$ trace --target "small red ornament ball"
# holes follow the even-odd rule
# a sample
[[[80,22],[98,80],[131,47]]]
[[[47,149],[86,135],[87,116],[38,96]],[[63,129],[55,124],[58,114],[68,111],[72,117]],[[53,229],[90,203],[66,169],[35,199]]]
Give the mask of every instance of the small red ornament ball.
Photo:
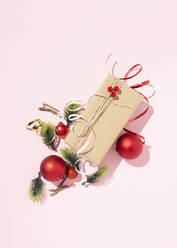
[[[69,179],[73,179],[77,177],[78,175],[78,173],[74,167],[69,167],[67,172],[67,176]]]
[[[53,155],[46,157],[41,163],[40,168],[40,172],[41,174],[46,180],[51,181],[57,181],[61,179],[66,175],[67,167],[67,166],[64,160],[58,156],[54,155]]]
[[[116,147],[116,151],[118,152],[121,157],[128,159],[134,159],[138,157],[141,153],[143,148],[143,143],[140,138],[133,134],[127,133],[123,135],[118,139]]]
[[[65,136],[66,135],[68,130],[66,126],[61,122],[59,122],[59,123],[56,127],[56,132],[58,136]]]

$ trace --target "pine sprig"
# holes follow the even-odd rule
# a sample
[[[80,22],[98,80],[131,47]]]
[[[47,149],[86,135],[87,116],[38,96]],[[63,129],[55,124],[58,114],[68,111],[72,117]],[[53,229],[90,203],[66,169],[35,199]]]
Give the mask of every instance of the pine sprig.
[[[45,198],[44,182],[41,179],[40,173],[39,172],[39,176],[31,181],[31,182],[29,190],[29,195],[30,199],[34,202],[39,202],[43,199]]]
[[[49,149],[54,150],[52,151],[57,151],[57,149],[59,145],[60,141],[60,138],[57,134],[53,142],[48,145],[47,145]]]
[[[101,167],[103,168],[98,169],[98,171],[97,171],[91,175],[89,176],[87,176],[87,180],[86,181],[81,184],[84,185],[87,183],[94,184],[92,183],[100,182],[102,177],[104,176],[107,170],[107,168],[105,167]]]
[[[64,109],[64,119],[66,120],[67,124],[66,126],[69,127],[69,126],[72,122],[73,121],[69,119],[69,116],[72,114],[78,114],[79,112],[79,110],[77,110],[81,105],[78,103],[72,103],[72,101],[71,101],[67,102],[67,103]]]
[[[44,144],[49,145],[55,140],[56,135],[55,126],[54,128],[53,124],[49,123],[42,125],[40,132],[40,136],[41,136],[44,143]]]
[[[80,157],[70,149],[66,148],[60,150],[61,155],[65,161],[69,163],[70,165],[74,167],[78,170],[80,170],[79,166],[80,160],[79,162]]]

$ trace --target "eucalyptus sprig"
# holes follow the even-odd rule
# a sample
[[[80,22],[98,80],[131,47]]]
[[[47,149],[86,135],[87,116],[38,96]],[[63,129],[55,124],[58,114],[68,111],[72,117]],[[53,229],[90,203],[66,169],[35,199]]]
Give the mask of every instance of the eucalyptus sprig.
[[[100,182],[102,178],[105,174],[107,172],[107,168],[105,167],[101,167],[101,168],[96,171],[96,172],[91,175],[87,176],[87,180],[81,184],[84,185],[87,183],[92,184],[98,182]]]

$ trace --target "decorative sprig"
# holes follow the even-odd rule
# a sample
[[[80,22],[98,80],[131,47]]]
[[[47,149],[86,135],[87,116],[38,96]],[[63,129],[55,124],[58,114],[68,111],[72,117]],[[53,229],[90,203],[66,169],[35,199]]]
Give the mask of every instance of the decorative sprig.
[[[79,112],[78,108],[81,107],[81,104],[77,103],[75,103],[71,100],[72,101],[67,102],[65,107],[64,110],[64,119],[66,120],[67,124],[66,126],[69,127],[69,126],[72,122],[72,120],[68,117],[72,114],[78,114]]]
[[[55,151],[56,151],[59,143],[59,140],[56,134],[56,131],[54,125],[50,123],[45,123],[47,124],[43,124],[40,131],[40,136],[41,136],[44,143],[45,144],[51,149]]]
[[[29,195],[30,199],[34,202],[40,202],[45,198],[45,194],[44,183],[41,179],[40,172],[38,176],[38,177],[32,180],[30,186],[29,191]]]
[[[56,189],[52,189],[48,190],[52,193],[49,195],[54,196],[65,189],[69,188],[71,186],[65,186],[63,185],[67,178],[67,176],[64,176],[62,180]]]
[[[52,151],[57,151],[57,149],[59,145],[60,141],[60,138],[57,134],[54,140],[51,144],[47,145],[49,149],[54,150]]]
[[[87,183],[94,184],[92,183],[100,182],[102,177],[104,176],[107,170],[107,168],[105,167],[101,167],[101,168],[96,171],[96,172],[89,176],[87,176],[87,180],[81,184],[84,185]]]
[[[50,123],[46,123],[48,124],[44,124],[41,128],[40,135],[42,137],[44,144],[48,145],[52,143],[55,138],[56,134],[55,127]]]
[[[59,110],[52,106],[48,104],[44,103],[42,103],[42,106],[38,108],[40,111],[44,111],[49,112],[60,117],[61,117],[60,112]]]
[[[69,148],[65,148],[60,150],[61,155],[65,161],[69,163],[70,165],[74,167],[78,170],[80,170],[79,166],[80,160],[79,162],[80,157],[70,149]]]

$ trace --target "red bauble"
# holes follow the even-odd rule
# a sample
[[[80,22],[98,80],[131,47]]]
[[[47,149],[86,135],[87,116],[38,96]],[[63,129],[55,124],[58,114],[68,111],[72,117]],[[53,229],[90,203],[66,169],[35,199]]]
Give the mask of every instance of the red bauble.
[[[76,171],[74,167],[69,167],[67,172],[67,176],[69,179],[73,179],[77,177],[78,176],[78,172]]]
[[[51,181],[57,181],[63,178],[66,174],[67,169],[67,165],[63,159],[58,156],[54,155],[53,155],[46,157],[41,163],[40,168],[40,172],[41,174],[46,180]]]
[[[67,130],[68,130],[66,126],[61,122],[59,122],[59,123],[56,127],[56,132],[58,136],[65,136],[67,134]]]
[[[134,159],[138,157],[141,153],[143,148],[143,144],[140,138],[133,134],[127,133],[123,135],[118,139],[116,147],[116,151],[118,152],[121,157],[128,159]]]

